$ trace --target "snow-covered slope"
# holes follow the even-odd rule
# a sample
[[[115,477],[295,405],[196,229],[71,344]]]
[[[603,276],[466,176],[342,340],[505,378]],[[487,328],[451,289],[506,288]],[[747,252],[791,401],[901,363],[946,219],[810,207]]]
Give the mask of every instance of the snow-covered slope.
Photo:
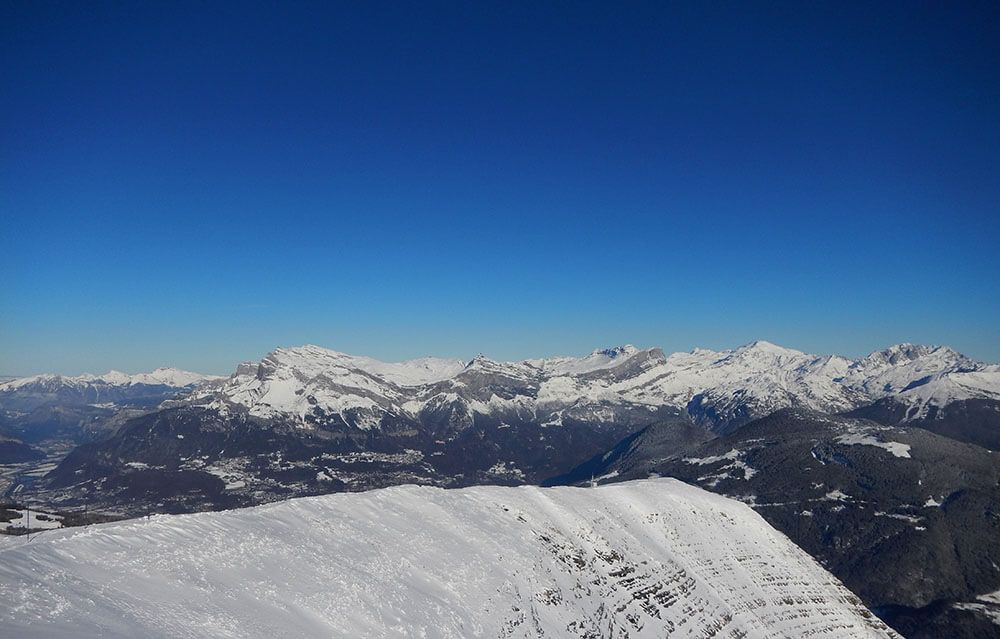
[[[845,410],[853,406],[858,398],[857,392],[840,381],[851,363],[847,360],[836,356],[815,356],[762,341],[757,341],[733,350],[720,352],[698,349],[690,353],[674,353],[660,366],[645,372],[643,376],[621,382],[615,386],[626,398],[645,403],[669,402],[676,406],[686,408],[693,417],[708,424],[725,426],[730,423],[741,423],[788,406],[797,405],[829,412]]]
[[[290,416],[304,423],[328,420],[331,415],[363,429],[375,427],[385,415],[420,420],[445,415],[450,423],[471,423],[475,415],[514,416],[558,427],[566,418],[601,423],[664,407],[686,412],[697,421],[721,432],[785,407],[795,406],[832,413],[852,410],[890,396],[909,405],[941,405],[959,399],[1000,397],[1000,372],[943,347],[899,345],[854,361],[838,356],[818,356],[760,341],[736,349],[719,352],[701,349],[665,356],[660,349],[639,349],[631,345],[596,351],[587,356],[499,362],[480,355],[466,364],[456,360],[428,358],[393,364],[310,346],[274,350],[260,364],[244,363],[226,383],[195,394],[192,401],[224,411],[236,408],[260,417]]]
[[[159,384],[177,388],[192,387],[207,381],[222,379],[222,376],[208,375],[181,370],[174,368],[162,367],[148,373],[141,373],[129,376],[129,385],[142,384],[152,385]]]
[[[902,392],[915,382],[926,378],[944,373],[973,371],[985,368],[982,364],[968,358],[947,347],[937,346],[925,346],[903,343],[871,354],[851,364],[848,373],[849,383],[875,396],[882,396],[892,393]]]
[[[540,637],[845,637],[896,637],[829,573],[744,505],[673,480],[638,481],[593,489],[477,487],[457,491],[403,486],[364,493],[305,498],[245,510],[172,516],[46,533],[28,543],[17,537],[0,544],[0,627],[16,637]]]
[[[933,347],[908,344],[900,344],[872,354],[851,364],[846,381],[871,400],[887,399],[906,407],[905,420],[914,420],[926,417],[933,407],[942,407],[952,402],[973,399],[1000,400],[1000,366],[994,365],[988,366],[966,357],[947,347]]]
[[[674,439],[657,437],[655,429],[633,438],[571,475],[572,480],[620,481],[658,475],[674,477],[745,502],[817,559],[873,608],[897,622],[911,614],[943,622],[948,601],[971,601],[1000,587],[1000,532],[993,513],[1000,512],[1000,455],[916,427],[880,425],[872,421],[787,408],[727,434],[678,453]],[[943,632],[912,633],[921,637],[997,637],[1000,627],[970,619]]]
[[[981,370],[937,373],[912,383],[903,391],[891,397],[895,401],[907,406],[906,420],[914,420],[927,416],[933,407],[942,407],[957,401],[972,399],[981,399],[1000,400],[1000,369],[989,367]]]

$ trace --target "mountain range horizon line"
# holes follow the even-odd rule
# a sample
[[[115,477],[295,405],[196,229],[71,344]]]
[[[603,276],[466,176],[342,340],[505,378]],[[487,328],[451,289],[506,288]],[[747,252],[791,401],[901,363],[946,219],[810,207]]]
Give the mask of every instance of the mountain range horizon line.
[[[570,355],[554,354],[545,356],[514,359],[498,359],[481,352],[470,358],[427,355],[401,359],[381,359],[311,343],[306,343],[294,346],[278,346],[268,351],[260,358],[239,361],[227,372],[202,372],[179,366],[158,366],[152,370],[140,369],[130,372],[114,367],[103,373],[84,372],[76,374],[47,371],[27,374],[0,373],[0,384],[11,381],[32,378],[98,379],[103,377],[148,375],[164,371],[223,378],[233,375],[236,368],[242,365],[254,364],[274,353],[291,351],[299,349],[317,349],[328,353],[352,357],[363,357],[376,363],[391,364],[402,364],[429,360],[459,362],[468,367],[478,360],[483,360],[503,364],[515,364],[564,359],[580,359],[601,354],[614,357],[620,354],[658,351],[665,358],[680,354],[702,354],[706,353],[731,354],[757,348],[823,358],[840,358],[852,362],[861,361],[880,353],[898,352],[904,349],[920,349],[924,352],[947,351],[959,356],[974,360],[981,364],[991,365],[1000,363],[972,357],[945,344],[930,344],[905,341],[892,344],[856,357],[839,353],[816,353],[781,345],[766,339],[755,339],[731,348],[715,349],[696,346],[688,350],[679,350],[666,353],[661,346],[636,346],[632,343],[624,343],[602,348],[596,348],[584,355]]]

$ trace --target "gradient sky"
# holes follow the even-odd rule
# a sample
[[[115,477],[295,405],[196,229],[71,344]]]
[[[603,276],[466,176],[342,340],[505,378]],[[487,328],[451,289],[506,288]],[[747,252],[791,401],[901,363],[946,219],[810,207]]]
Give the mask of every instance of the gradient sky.
[[[575,353],[626,342],[675,350],[730,347],[759,338],[813,352],[857,355],[900,341],[947,344],[981,360],[1000,361],[1000,3],[931,3],[407,3],[90,3],[4,2],[0,12],[0,373],[141,371],[166,365],[222,373],[277,346],[310,343],[391,360],[430,354],[505,358]]]

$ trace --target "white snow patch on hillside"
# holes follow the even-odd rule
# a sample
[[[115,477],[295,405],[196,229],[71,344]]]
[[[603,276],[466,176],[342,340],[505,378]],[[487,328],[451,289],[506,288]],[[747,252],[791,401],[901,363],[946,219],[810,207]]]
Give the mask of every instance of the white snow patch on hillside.
[[[0,530],[5,530],[11,528],[18,528],[25,529],[30,528],[31,531],[35,531],[56,529],[62,527],[62,516],[33,510],[21,509],[19,516],[9,521],[0,521]]]
[[[702,458],[683,458],[684,463],[702,465],[716,463],[725,460],[735,460],[739,458],[740,452],[734,448],[727,453],[722,455],[710,456]]]
[[[1000,591],[979,595],[974,602],[964,602],[953,604],[953,608],[974,612],[985,616],[991,620],[995,625],[1000,626]]]
[[[896,637],[830,574],[745,505],[673,480],[655,479],[592,488],[480,487],[458,490],[405,486],[367,492],[297,499],[244,510],[151,518],[47,533],[27,545],[19,537],[0,543],[0,628],[16,637],[433,637],[444,638],[501,637],[694,637]]]
[[[910,458],[910,445],[898,442],[888,442],[882,441],[875,436],[870,434],[854,433],[839,436],[834,440],[838,443],[849,445],[864,445],[882,448],[889,451],[893,456],[903,458]]]
[[[708,486],[715,487],[721,480],[734,478],[729,471],[736,470],[743,470],[740,479],[747,480],[751,479],[758,471],[741,459],[743,453],[735,448],[725,454],[700,458],[685,458],[681,461],[690,464],[703,465],[717,463],[723,461],[730,461],[730,463],[719,467],[715,473],[700,477],[698,481],[706,481]]]

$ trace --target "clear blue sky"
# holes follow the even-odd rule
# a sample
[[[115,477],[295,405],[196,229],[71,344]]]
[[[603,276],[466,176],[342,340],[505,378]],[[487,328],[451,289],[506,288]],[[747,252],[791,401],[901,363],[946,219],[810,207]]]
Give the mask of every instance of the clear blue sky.
[[[758,338],[814,352],[856,355],[899,341],[945,343],[981,360],[1000,361],[1000,3],[981,3],[476,3],[89,3],[5,2],[0,9],[0,217],[0,373],[137,371],[163,365],[221,373],[278,345],[311,343],[392,360],[428,354],[507,358],[576,353],[624,342],[676,350],[729,347]]]

